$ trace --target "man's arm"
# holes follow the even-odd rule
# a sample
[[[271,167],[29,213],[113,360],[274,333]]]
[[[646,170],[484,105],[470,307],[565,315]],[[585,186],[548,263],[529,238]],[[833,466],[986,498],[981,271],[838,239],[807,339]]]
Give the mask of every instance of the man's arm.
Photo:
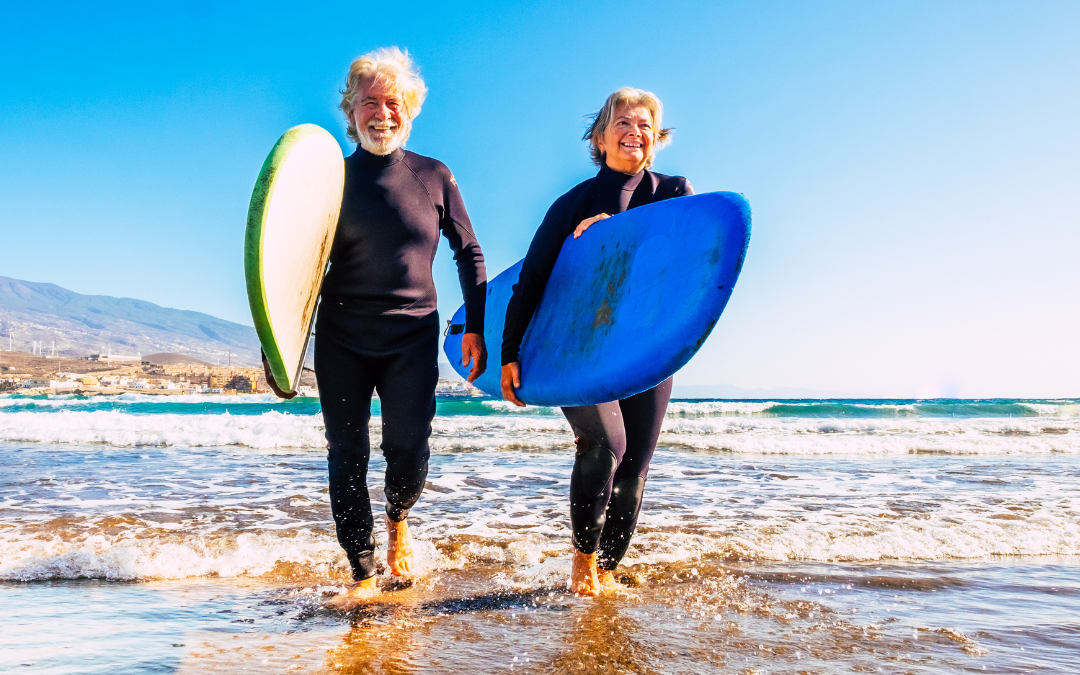
[[[465,333],[462,338],[462,366],[472,365],[467,380],[471,383],[485,371],[487,355],[483,339],[486,298],[486,269],[483,255],[467,214],[462,197],[453,176],[447,171],[447,179],[444,186],[445,194],[441,216],[440,229],[451,247],[458,270],[459,279],[466,310]]]
[[[486,296],[486,269],[483,254],[474,232],[456,183],[451,175],[445,187],[445,199],[441,217],[440,228],[453,251],[466,310],[466,333],[476,333],[482,335],[484,328],[484,312]]]

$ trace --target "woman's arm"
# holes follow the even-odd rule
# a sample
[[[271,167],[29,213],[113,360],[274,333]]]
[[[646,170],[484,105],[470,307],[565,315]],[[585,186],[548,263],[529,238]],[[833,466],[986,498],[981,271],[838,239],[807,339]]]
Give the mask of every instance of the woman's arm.
[[[504,325],[501,360],[502,365],[518,362],[521,342],[542,296],[545,287],[565,240],[573,230],[574,190],[557,200],[548,211],[543,221],[535,234],[521,268],[518,279],[507,307]]]

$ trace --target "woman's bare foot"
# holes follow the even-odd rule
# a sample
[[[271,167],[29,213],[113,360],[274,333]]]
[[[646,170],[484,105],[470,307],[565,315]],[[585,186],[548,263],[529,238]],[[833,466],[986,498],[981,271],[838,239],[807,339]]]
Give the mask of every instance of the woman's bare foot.
[[[600,593],[601,587],[597,572],[596,554],[587,555],[575,549],[573,555],[570,590],[577,595],[597,597]]]
[[[335,596],[325,603],[326,607],[332,609],[346,611],[372,600],[380,595],[376,582],[376,576],[359,582],[350,587],[346,592]]]
[[[407,519],[397,524],[384,515],[388,533],[387,562],[393,576],[409,576],[412,572],[411,568],[412,556],[411,539]]]
[[[617,580],[613,571],[603,570],[598,570],[598,577],[599,583],[604,594],[611,593],[623,598],[637,598],[638,596],[635,592],[630,590],[627,586]]]

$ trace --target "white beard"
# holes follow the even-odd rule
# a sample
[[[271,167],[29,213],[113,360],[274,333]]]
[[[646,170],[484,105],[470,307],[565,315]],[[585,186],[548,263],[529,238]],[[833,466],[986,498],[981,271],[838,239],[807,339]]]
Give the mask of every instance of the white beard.
[[[357,128],[357,134],[360,139],[360,144],[363,149],[373,154],[381,156],[389,155],[397,149],[403,146],[409,137],[411,129],[411,120],[403,117],[403,122],[390,137],[382,140],[377,140],[369,137],[367,128]]]

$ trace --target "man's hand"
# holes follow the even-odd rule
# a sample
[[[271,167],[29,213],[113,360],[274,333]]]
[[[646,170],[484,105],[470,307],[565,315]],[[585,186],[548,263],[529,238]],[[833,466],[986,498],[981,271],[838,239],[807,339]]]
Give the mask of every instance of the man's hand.
[[[575,228],[573,235],[575,239],[580,237],[592,224],[611,217],[609,214],[602,213],[584,220]]]
[[[472,333],[465,333],[462,338],[462,366],[469,366],[471,361],[471,366],[467,380],[470,384],[473,382],[485,372],[487,355],[486,348],[482,334]]]
[[[518,406],[525,407],[526,404],[521,401],[516,395],[515,389],[521,387],[520,378],[520,367],[518,362],[513,362],[502,366],[501,379],[501,388],[504,398]]]
[[[267,360],[266,360],[265,356],[262,361],[266,382],[276,395],[280,398],[288,400],[296,396],[297,392],[293,392],[287,393],[280,389],[274,378]]]

